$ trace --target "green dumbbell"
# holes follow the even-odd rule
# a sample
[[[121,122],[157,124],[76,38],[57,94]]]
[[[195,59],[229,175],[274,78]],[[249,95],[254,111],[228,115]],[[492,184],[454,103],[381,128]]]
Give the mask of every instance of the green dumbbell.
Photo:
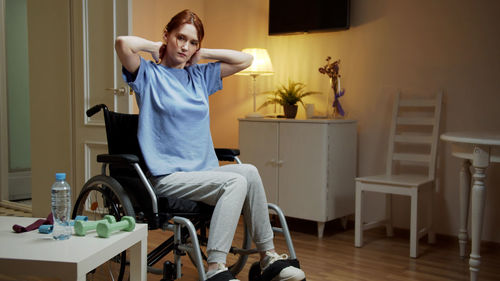
[[[101,222],[97,224],[97,230],[98,236],[104,238],[108,238],[111,233],[115,231],[121,231],[119,230],[127,231],[129,232],[134,230],[135,226],[135,220],[133,217],[127,216],[123,216],[120,222],[111,223],[105,222]]]
[[[105,215],[103,220],[95,221],[75,221],[74,226],[75,234],[79,236],[85,236],[87,232],[87,231],[94,230],[97,228],[98,223],[102,222],[115,223],[116,221],[115,217],[111,215]]]

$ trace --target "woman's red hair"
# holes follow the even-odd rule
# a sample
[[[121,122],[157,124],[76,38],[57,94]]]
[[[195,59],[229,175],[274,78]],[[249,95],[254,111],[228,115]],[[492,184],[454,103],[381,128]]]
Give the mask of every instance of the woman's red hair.
[[[166,32],[172,32],[184,24],[190,24],[194,25],[197,31],[198,40],[200,45],[199,44],[200,47],[204,36],[204,28],[201,20],[195,13],[190,10],[187,9],[180,12],[174,16],[166,26],[165,29]]]

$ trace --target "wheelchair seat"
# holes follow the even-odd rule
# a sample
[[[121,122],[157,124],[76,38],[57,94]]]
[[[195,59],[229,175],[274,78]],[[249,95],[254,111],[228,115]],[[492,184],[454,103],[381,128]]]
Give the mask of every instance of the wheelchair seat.
[[[86,111],[88,118],[102,110],[104,115],[108,150],[108,154],[101,154],[97,156],[97,162],[102,163],[101,174],[93,177],[86,182],[76,200],[72,215],[73,219],[78,215],[87,215],[90,220],[99,220],[107,214],[113,215],[118,222],[122,216],[133,216],[138,223],[147,223],[149,230],[160,229],[172,231],[174,235],[148,253],[147,261],[148,271],[157,274],[162,274],[165,281],[178,279],[182,276],[180,257],[187,253],[193,263],[197,268],[200,281],[205,279],[205,274],[203,262],[207,258],[200,249],[208,240],[207,230],[214,207],[203,203],[184,199],[156,195],[149,179],[149,173],[140,149],[137,137],[138,114],[126,114],[109,111],[106,105],[99,104]],[[245,226],[244,237],[241,248],[232,246],[231,251],[238,256],[237,260],[229,267],[234,275],[240,272],[247,260],[249,254],[256,253],[256,250],[250,248],[251,244],[250,236]],[[284,216],[280,209],[275,205],[269,203],[269,208],[276,213],[280,221],[281,228],[273,227],[273,230],[283,233],[291,258],[295,260],[295,254]],[[116,279],[113,275],[112,280],[123,280],[127,266],[126,251],[108,262],[116,268]],[[215,149],[219,161],[231,161],[242,163],[238,158],[240,153],[238,149]],[[174,255],[174,262],[166,261],[161,269],[152,267],[172,251]]]

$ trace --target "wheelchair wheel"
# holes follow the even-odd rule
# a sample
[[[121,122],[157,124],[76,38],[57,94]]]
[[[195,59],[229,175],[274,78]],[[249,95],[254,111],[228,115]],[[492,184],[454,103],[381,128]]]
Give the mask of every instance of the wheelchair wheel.
[[[131,216],[135,218],[135,213],[129,198],[118,181],[108,176],[99,175],[91,178],[83,187],[76,201],[72,216],[73,218],[80,214],[86,216],[91,220],[101,220],[106,215],[113,215],[118,222],[124,216]],[[126,257],[126,251],[124,251],[88,274],[87,275],[87,280],[124,280],[126,266],[127,262]]]

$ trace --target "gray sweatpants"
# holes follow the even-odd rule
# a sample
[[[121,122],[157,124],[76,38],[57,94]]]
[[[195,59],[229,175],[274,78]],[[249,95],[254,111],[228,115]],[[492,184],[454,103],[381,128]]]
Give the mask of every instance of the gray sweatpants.
[[[266,196],[258,170],[253,165],[245,164],[231,164],[222,166],[210,171],[188,172],[177,172],[164,177],[156,178],[153,182],[156,194],[204,202],[215,207],[210,224],[210,230],[207,247],[208,263],[216,262],[225,263],[237,226],[239,219],[242,212],[253,241],[260,252],[274,248],[273,239],[273,234],[269,219]]]

